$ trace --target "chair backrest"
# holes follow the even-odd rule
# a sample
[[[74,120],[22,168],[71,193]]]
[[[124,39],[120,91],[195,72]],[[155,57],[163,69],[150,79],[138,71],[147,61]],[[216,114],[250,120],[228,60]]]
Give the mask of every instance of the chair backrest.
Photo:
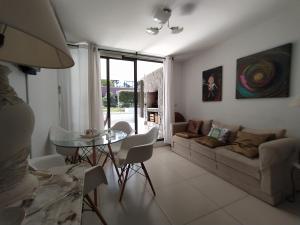
[[[50,127],[49,136],[50,140],[59,140],[63,139],[62,140],[70,134],[70,131],[67,130],[61,127],[57,126],[52,126]]]
[[[86,170],[85,173],[84,186],[83,190],[83,194],[84,196],[91,192],[91,191],[95,189],[101,184],[107,184],[107,180],[103,169],[100,165],[97,165]]]
[[[57,126],[52,126],[50,129],[49,133],[49,137],[51,141],[56,140],[62,140],[67,139],[67,136],[70,135],[71,132],[61,127]],[[56,146],[56,152],[61,155],[66,156],[73,156],[76,154],[77,148],[69,148],[58,146]]]
[[[144,135],[146,136],[145,140],[146,138],[149,144],[150,143],[154,144],[156,141],[158,137],[159,129],[158,127],[154,127]]]
[[[116,123],[116,125],[115,123],[111,129],[116,130],[122,131],[126,133],[128,135],[130,135],[133,131],[133,130],[129,123],[125,121],[120,121]]]
[[[159,131],[157,127],[154,127],[144,135],[140,135],[132,136],[132,141],[137,144],[135,146],[131,144],[131,148],[130,148],[125,161],[127,164],[130,163],[134,163],[143,162],[151,158],[152,157],[153,149],[153,145],[156,141],[158,136],[158,131]]]
[[[49,170],[47,169],[54,167],[67,165],[66,164],[63,156],[56,154],[51,154],[53,155],[49,155],[40,157],[36,157],[28,160],[28,164],[31,169],[36,170]]]

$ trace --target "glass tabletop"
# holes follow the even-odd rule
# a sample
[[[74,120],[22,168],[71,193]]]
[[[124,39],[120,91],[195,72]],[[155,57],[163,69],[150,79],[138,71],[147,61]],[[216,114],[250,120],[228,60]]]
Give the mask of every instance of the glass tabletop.
[[[59,132],[52,136],[51,141],[54,145],[64,147],[91,147],[95,146],[106,145],[118,142],[126,138],[127,134],[125,132],[117,130],[107,130],[103,131],[100,131],[100,133],[98,136],[91,138],[86,138],[81,136],[82,134],[78,132],[69,132],[61,133]]]

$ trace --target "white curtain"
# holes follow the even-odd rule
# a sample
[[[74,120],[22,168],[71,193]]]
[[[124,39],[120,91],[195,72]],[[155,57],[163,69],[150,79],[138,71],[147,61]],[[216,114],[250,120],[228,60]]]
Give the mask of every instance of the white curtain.
[[[100,81],[101,79],[99,66],[100,58],[97,48],[94,44],[88,44],[88,46],[84,45],[80,46],[77,48],[71,48],[70,51],[75,63],[75,64],[71,69],[59,70],[58,76],[60,91],[60,121],[63,128],[74,131],[82,132],[89,128],[103,129],[102,99],[100,98],[101,94]]]
[[[104,122],[102,110],[102,96],[100,84],[101,80],[100,69],[100,55],[97,46],[93,44],[89,44],[88,53],[88,61],[89,65],[88,68],[89,80],[88,84],[89,90],[89,111],[90,115],[89,116],[90,128],[94,128],[98,130],[103,130],[104,128]]]
[[[164,61],[163,65],[164,65],[163,69],[164,73],[163,72],[164,96],[164,115],[163,124],[164,142],[170,144],[171,144],[172,137],[172,133],[171,125],[174,121],[174,114],[173,85],[173,79],[174,81],[173,74],[173,61],[171,57],[167,57]]]

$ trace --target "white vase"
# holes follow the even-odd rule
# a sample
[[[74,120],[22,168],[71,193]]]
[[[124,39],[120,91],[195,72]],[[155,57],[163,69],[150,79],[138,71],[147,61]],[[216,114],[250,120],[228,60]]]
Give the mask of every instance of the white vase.
[[[22,99],[18,98],[13,88],[9,86],[8,78],[7,76],[10,72],[7,66],[0,65],[0,207],[3,207],[20,200],[31,193],[38,184],[37,179],[28,173],[28,165],[27,160],[29,153],[29,148],[34,125],[34,115],[32,109]]]

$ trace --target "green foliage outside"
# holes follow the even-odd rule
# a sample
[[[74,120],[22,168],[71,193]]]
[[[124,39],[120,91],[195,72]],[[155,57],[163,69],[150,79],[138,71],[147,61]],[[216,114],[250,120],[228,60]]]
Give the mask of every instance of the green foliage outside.
[[[120,91],[119,94],[119,103],[120,107],[134,107],[134,92],[130,91]]]
[[[110,93],[110,103],[111,107],[116,107],[118,106],[118,102],[117,95],[112,93]],[[103,106],[107,107],[107,96],[105,96],[102,98],[103,102]]]

